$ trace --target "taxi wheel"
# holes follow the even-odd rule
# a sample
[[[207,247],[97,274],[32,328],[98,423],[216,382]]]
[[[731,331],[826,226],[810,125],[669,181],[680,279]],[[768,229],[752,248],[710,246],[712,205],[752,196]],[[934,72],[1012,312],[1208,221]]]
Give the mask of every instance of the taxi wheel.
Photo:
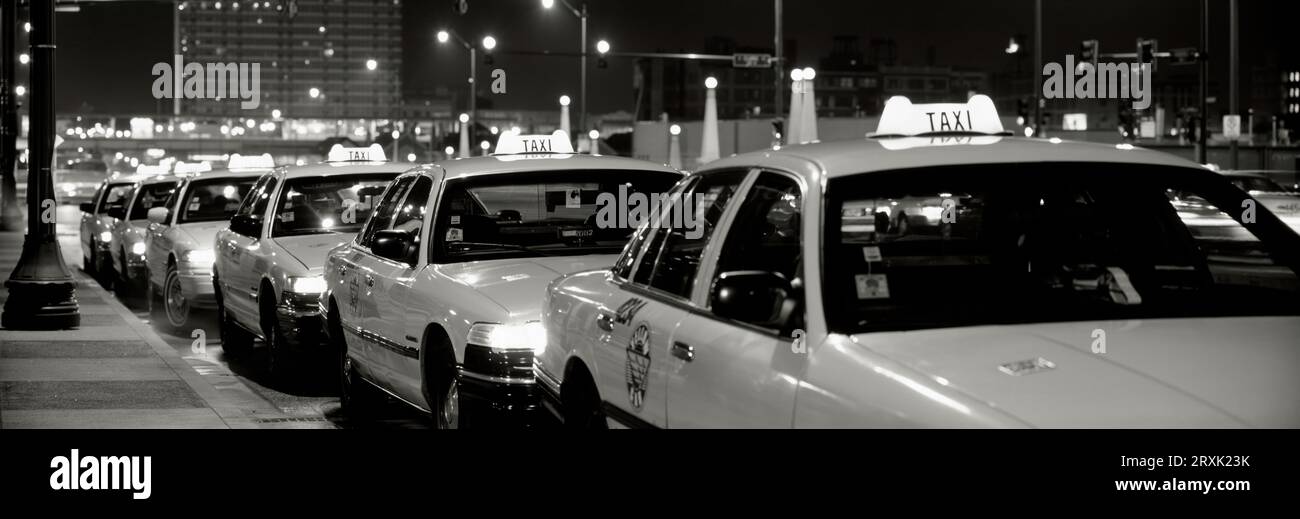
[[[267,364],[267,371],[273,378],[282,381],[287,381],[291,378],[293,365],[288,343],[283,333],[278,319],[275,314],[274,307],[274,301],[267,299],[262,309],[262,325],[268,347]]]
[[[174,264],[169,266],[163,286],[162,301],[168,323],[174,328],[183,328],[188,323],[191,310],[189,302],[185,297],[181,285],[179,275]]]
[[[222,348],[226,355],[235,356],[244,356],[251,350],[254,336],[235,323],[224,307],[218,295],[217,315],[222,344]]]
[[[601,400],[591,376],[584,368],[570,370],[561,386],[561,412],[563,416],[564,426],[571,429],[607,429],[607,423],[601,407]]]
[[[92,278],[97,278],[98,276],[96,265],[96,260],[92,251],[89,256],[83,256],[83,271]],[[92,242],[92,249],[94,246]]]
[[[439,429],[458,429],[461,425],[461,415],[459,391],[459,384],[457,379],[453,373],[447,377],[450,378],[450,382],[446,384],[446,389],[442,392],[442,396],[437,406],[435,419]]]

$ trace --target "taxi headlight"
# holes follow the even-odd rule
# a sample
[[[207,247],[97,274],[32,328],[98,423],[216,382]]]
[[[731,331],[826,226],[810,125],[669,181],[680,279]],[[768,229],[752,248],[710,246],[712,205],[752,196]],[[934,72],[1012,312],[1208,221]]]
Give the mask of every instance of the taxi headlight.
[[[131,250],[132,254],[139,255],[144,255],[146,251],[146,244],[142,242],[137,242],[131,245]]]
[[[99,237],[102,242],[112,242],[113,237],[111,232],[106,231],[100,233]]]
[[[298,294],[321,294],[326,290],[327,286],[326,282],[323,276],[314,276],[310,277],[293,277],[289,278],[289,291]]]
[[[213,251],[208,249],[194,249],[184,252],[182,255],[182,260],[189,263],[210,264],[215,262],[215,256]]]
[[[544,351],[547,339],[545,329],[540,321],[531,321],[526,323],[508,324],[479,323],[472,326],[467,338],[467,343],[485,346],[490,348],[513,349],[532,349],[538,356]]]

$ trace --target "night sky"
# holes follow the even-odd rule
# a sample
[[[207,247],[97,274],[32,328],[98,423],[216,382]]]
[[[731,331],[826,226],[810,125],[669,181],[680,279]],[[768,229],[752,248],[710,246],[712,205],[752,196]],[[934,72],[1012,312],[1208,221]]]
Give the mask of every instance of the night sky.
[[[948,0],[888,2],[863,0],[786,0],[786,38],[797,40],[799,66],[813,65],[828,52],[834,35],[859,35],[864,42],[879,37],[896,39],[901,64],[925,64],[928,49],[933,46],[937,64],[1000,70],[1008,59],[1003,51],[1011,34],[1032,35],[1033,0],[966,1]],[[145,2],[122,2],[110,5],[84,4],[80,13],[58,13],[58,112],[89,110],[101,113],[155,112],[157,104],[150,94],[151,66],[172,53],[169,6]],[[450,0],[407,0],[403,6],[404,52],[403,88],[408,92],[430,91],[440,85],[463,89],[467,54],[457,46],[437,44],[434,35],[438,28],[452,28],[469,39],[494,34],[501,50],[577,51],[579,20],[559,8],[543,10],[539,0],[471,0],[468,15],[453,14]],[[608,39],[617,51],[702,51],[708,36],[731,36],[739,46],[771,47],[773,23],[771,0],[591,0],[590,40]],[[1158,37],[1161,49],[1196,46],[1199,40],[1199,0],[1096,0],[1089,2],[1045,0],[1045,60],[1062,60],[1064,54],[1077,52],[1079,40],[1099,38],[1105,52],[1129,52],[1136,37]],[[577,58],[500,56],[493,67],[507,70],[509,94],[492,97],[495,107],[509,109],[551,109],[560,93],[578,94]],[[1285,50],[1300,52],[1293,26],[1300,8],[1295,1],[1241,0],[1242,76],[1248,76],[1252,66],[1275,58]],[[591,113],[630,109],[633,101],[631,61],[614,58],[607,69],[591,68]],[[1211,52],[1227,53],[1227,0],[1212,0]],[[1226,78],[1226,60],[1212,60],[1215,78]]]

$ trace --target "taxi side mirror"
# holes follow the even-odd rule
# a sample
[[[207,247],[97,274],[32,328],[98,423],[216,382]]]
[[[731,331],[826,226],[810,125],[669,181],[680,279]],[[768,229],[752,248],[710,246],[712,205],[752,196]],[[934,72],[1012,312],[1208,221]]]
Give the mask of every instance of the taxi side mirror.
[[[165,225],[170,215],[170,210],[163,207],[157,207],[155,208],[151,208],[147,213],[147,218],[151,223]]]
[[[406,230],[379,230],[374,235],[371,247],[372,252],[377,256],[397,262],[410,262],[415,255],[417,248],[414,235]]]
[[[792,296],[793,291],[791,283],[776,273],[764,271],[733,271],[721,274],[714,284],[711,296],[711,308],[713,313],[721,317],[765,327],[782,328],[793,312],[794,304]]]
[[[79,204],[79,208],[81,212],[89,214],[94,214],[94,204],[90,202],[84,202]]]
[[[253,238],[258,238],[261,231],[261,218],[253,215],[236,215],[231,220],[229,228],[231,231],[241,235]]]

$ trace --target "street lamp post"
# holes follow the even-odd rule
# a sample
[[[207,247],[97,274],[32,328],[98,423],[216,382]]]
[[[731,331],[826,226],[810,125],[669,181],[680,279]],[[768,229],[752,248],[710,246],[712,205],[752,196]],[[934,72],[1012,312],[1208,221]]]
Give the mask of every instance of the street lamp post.
[[[23,223],[21,210],[18,205],[16,194],[15,164],[16,160],[16,140],[18,135],[17,100],[14,95],[15,77],[15,69],[13,56],[16,49],[17,11],[17,2],[0,2],[0,48],[4,53],[0,58],[0,180],[2,192],[0,202],[3,212],[0,216],[0,227],[4,230],[19,230]],[[28,54],[22,54],[29,59],[24,64],[30,63]]]
[[[22,253],[17,265],[6,283],[9,293],[0,322],[3,327],[10,329],[35,329],[48,330],[74,328],[81,324],[73,277],[62,257],[55,229],[55,206],[52,171],[54,156],[54,0],[34,0],[31,5],[32,103],[30,113],[28,203],[28,232],[24,240]],[[3,51],[12,54],[11,47]]]
[[[468,80],[469,86],[469,123],[462,121],[462,125],[469,124],[471,129],[477,122],[477,87],[476,83],[477,59],[477,46],[467,41],[454,31],[442,30],[437,33],[437,38],[440,43],[445,43],[454,37],[469,53],[470,71]],[[465,132],[464,126],[461,132]],[[492,40],[495,45],[495,39]]]
[[[587,128],[587,75],[588,35],[588,5],[584,2],[580,8],[576,8],[567,0],[559,0],[568,11],[581,21],[581,65],[579,111],[579,128]],[[555,0],[542,0],[542,7],[549,9],[555,5]]]

